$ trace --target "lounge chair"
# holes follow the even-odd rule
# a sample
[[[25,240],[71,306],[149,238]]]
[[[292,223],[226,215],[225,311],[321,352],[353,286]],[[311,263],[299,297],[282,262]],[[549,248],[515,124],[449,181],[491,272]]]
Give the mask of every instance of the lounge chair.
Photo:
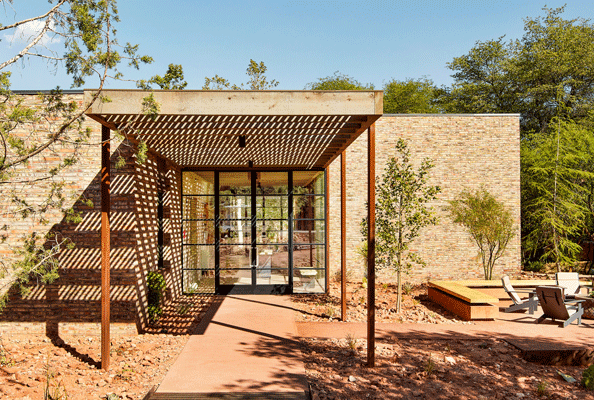
[[[509,276],[505,275],[502,278],[503,288],[510,297],[514,304],[504,310],[506,312],[513,312],[525,309],[529,309],[528,310],[530,314],[534,314],[538,306],[538,298],[534,291],[529,289],[514,289],[511,284]],[[517,293],[524,293],[530,295],[526,298],[521,298]]]
[[[575,294],[579,295],[581,292],[581,286],[579,280],[579,274],[576,272],[557,272],[556,275],[556,282],[558,286],[565,288],[565,292],[566,299],[575,299]]]
[[[538,318],[537,323],[540,323],[550,317],[553,321],[558,320],[563,321],[562,324],[564,328],[576,320],[578,325],[581,324],[581,318],[584,311],[581,303],[584,301],[574,301],[568,302],[564,301],[563,288],[561,287],[547,286],[541,286],[536,288],[538,298],[544,314]]]

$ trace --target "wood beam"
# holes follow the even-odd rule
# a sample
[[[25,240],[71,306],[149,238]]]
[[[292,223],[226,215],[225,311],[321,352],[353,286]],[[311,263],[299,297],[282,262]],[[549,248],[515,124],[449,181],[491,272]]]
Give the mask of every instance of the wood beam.
[[[347,287],[346,282],[346,206],[346,149],[341,155],[340,159],[341,173],[341,319],[344,323],[346,320],[347,309],[346,294]]]
[[[100,185],[101,193],[101,368],[108,371],[110,363],[110,220],[110,131],[109,127],[102,126],[101,167],[101,181]]]
[[[368,128],[368,243],[367,266],[368,294],[367,305],[368,309],[367,322],[367,339],[368,343],[367,356],[367,363],[368,367],[375,367],[375,243],[375,149],[375,123]]]

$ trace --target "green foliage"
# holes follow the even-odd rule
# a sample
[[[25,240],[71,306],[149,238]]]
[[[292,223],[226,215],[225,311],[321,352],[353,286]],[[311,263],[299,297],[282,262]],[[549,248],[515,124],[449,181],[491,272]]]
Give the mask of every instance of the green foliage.
[[[247,85],[247,90],[268,90],[278,86],[279,82],[275,80],[269,81],[265,74],[267,70],[267,68],[262,60],[259,64],[250,58],[250,62],[246,71],[247,76],[250,78],[245,86],[242,82],[240,85],[232,84],[226,79],[217,75],[211,78],[205,77],[205,83],[202,88],[204,90],[243,90]]]
[[[342,74],[337,70],[334,75],[323,78],[319,78],[318,81],[309,83],[306,85],[305,89],[310,90],[371,90],[374,88],[372,84],[368,84],[366,85],[361,83],[348,75]]]
[[[433,210],[428,204],[436,198],[441,189],[437,186],[428,185],[428,175],[434,164],[428,159],[423,159],[416,171],[413,167],[408,146],[404,140],[399,139],[396,145],[397,156],[390,158],[379,182],[376,186],[376,260],[378,267],[393,269],[397,275],[398,290],[397,299],[397,313],[401,312],[402,286],[401,273],[409,273],[414,264],[424,266],[424,262],[418,255],[410,250],[411,244],[419,235],[422,228],[438,223]],[[362,222],[362,234],[366,237],[368,222],[365,218]]]
[[[541,381],[537,384],[536,393],[538,397],[541,397],[547,396],[549,395],[548,390],[549,383],[546,381]]]
[[[472,193],[468,191],[461,192],[455,200],[449,202],[448,210],[453,221],[463,225],[469,232],[472,238],[478,247],[482,262],[485,279],[489,280],[493,278],[492,274],[495,263],[504,253],[508,243],[514,235],[514,227],[513,218],[510,211],[506,209],[504,204],[483,188]]]
[[[152,84],[156,84],[160,89],[167,90],[184,90],[188,83],[184,79],[184,77],[182,65],[178,64],[169,64],[168,69],[163,77],[159,75],[154,76],[148,80],[142,80],[137,83],[137,87],[146,90],[150,90]]]
[[[577,241],[589,230],[593,223],[594,199],[594,135],[589,127],[569,121],[558,121],[550,126],[552,130],[548,135],[534,135],[528,140],[522,141],[521,148],[522,163],[521,168],[523,231],[523,253],[525,261],[536,260],[556,263],[558,270],[563,265],[573,265],[582,251]]]
[[[62,381],[57,381],[55,372],[50,369],[49,360],[45,367],[45,382],[43,396],[43,400],[68,400],[68,394],[64,385]]]
[[[147,297],[149,321],[155,322],[162,313],[162,306],[166,285],[165,279],[162,274],[156,271],[150,271],[147,275],[146,282],[147,280]]]
[[[583,371],[581,383],[585,387],[589,390],[594,391],[594,365],[591,365]]]
[[[503,37],[483,42],[478,41],[468,54],[455,58],[448,66],[453,72],[454,84],[450,90],[445,91],[441,97],[442,105],[446,112],[481,113],[493,112],[506,113],[521,113],[522,134],[526,136],[531,132],[546,132],[549,124],[554,116],[575,120],[583,118],[593,109],[594,83],[594,71],[591,67],[594,63],[594,26],[587,20],[579,18],[567,20],[562,18],[564,7],[553,9],[544,7],[545,17],[526,18],[523,38],[506,42]],[[558,98],[559,90],[562,96]]]
[[[84,114],[87,109],[68,99],[59,88],[38,96],[38,104],[25,104],[23,96],[14,96],[10,89],[10,73],[5,70],[14,63],[40,57],[48,60],[53,68],[63,68],[72,78],[72,87],[82,87],[90,77],[97,77],[100,90],[108,79],[120,79],[122,75],[118,67],[125,61],[134,68],[152,61],[150,57],[137,55],[138,45],[119,46],[115,28],[119,20],[116,0],[69,0],[57,2],[49,1],[48,11],[32,18],[44,23],[40,31],[25,39],[24,45],[0,64],[0,184],[11,205],[4,213],[6,218],[20,217],[30,219],[32,224],[48,224],[47,213],[56,210],[62,211],[67,222],[78,223],[81,219],[81,214],[68,207],[60,172],[76,164],[82,147],[87,146],[91,130],[82,126]],[[3,305],[12,283],[20,286],[22,292],[26,292],[28,282],[32,278],[47,284],[57,278],[57,254],[61,247],[73,245],[68,240],[50,235],[44,236],[33,233],[23,238],[23,245],[15,247],[15,255],[20,259],[12,264],[2,263],[2,285],[0,289],[0,298]],[[43,157],[54,158],[59,157],[59,161],[42,174],[29,175],[22,172],[30,160]],[[63,55],[39,45],[43,37],[50,34],[65,46]],[[26,195],[32,190],[18,190],[23,187],[32,188],[44,182],[34,198]],[[27,20],[23,20],[2,29],[7,34],[13,32]],[[108,101],[98,90],[88,106],[95,101]],[[14,9],[15,14],[21,11]]]
[[[385,84],[384,89],[384,113],[398,114],[413,113],[419,113],[424,114],[433,113],[437,113],[439,110],[435,103],[436,91],[433,81],[427,78],[421,78],[416,80],[412,79],[407,79],[403,81],[399,81],[394,79]]]

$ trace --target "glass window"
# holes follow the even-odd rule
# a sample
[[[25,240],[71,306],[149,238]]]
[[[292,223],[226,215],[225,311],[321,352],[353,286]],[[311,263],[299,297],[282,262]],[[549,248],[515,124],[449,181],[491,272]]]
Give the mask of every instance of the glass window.
[[[230,195],[251,194],[251,172],[220,172],[219,175],[219,185],[220,195]]]
[[[323,195],[325,192],[324,171],[293,171],[293,194],[319,194]]]
[[[215,269],[215,246],[197,245],[187,245],[183,247],[183,269]]]
[[[183,194],[192,195],[214,195],[214,171],[183,171],[182,174]]]
[[[288,172],[256,172],[257,180],[257,189],[256,193],[260,195],[269,195],[288,194]]]
[[[214,220],[198,221],[190,221],[184,220],[183,225],[182,244],[215,244],[214,229]]]

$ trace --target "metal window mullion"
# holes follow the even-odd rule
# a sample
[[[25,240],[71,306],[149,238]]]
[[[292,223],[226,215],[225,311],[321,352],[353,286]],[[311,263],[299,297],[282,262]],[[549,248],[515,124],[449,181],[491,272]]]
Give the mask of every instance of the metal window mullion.
[[[257,234],[257,223],[256,219],[257,213],[257,200],[256,193],[257,187],[256,176],[256,172],[252,171],[250,174],[251,182],[251,237],[251,254],[252,276],[252,285],[256,285],[257,253],[257,248],[256,244],[257,240],[256,236]]]

